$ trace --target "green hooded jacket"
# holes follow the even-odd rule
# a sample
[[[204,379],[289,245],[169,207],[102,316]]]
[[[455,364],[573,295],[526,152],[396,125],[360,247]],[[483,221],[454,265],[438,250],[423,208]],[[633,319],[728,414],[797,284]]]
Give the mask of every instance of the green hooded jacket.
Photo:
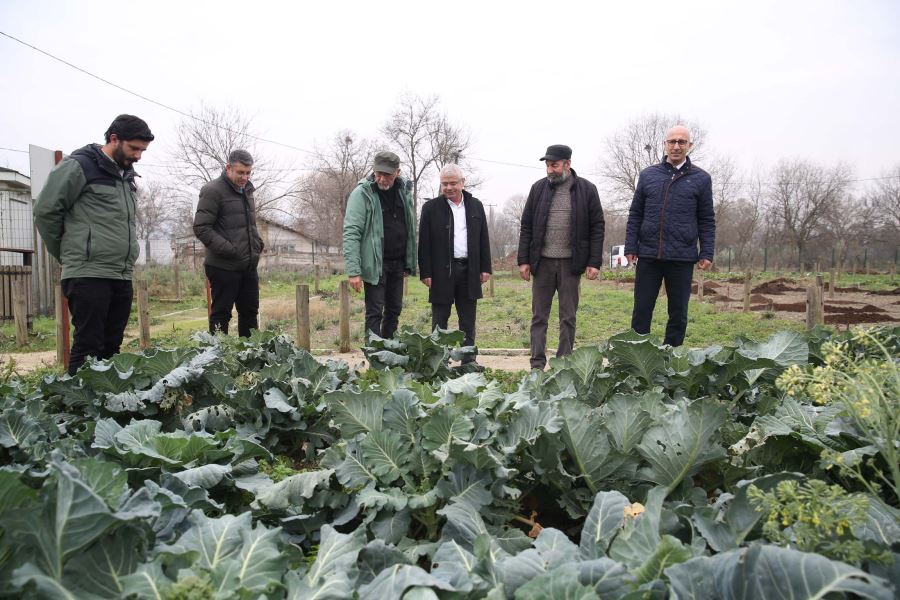
[[[346,271],[348,277],[360,276],[364,282],[377,285],[382,275],[383,263],[383,242],[384,232],[381,206],[373,175],[359,182],[350,194],[348,198],[343,227],[343,247]],[[416,223],[412,205],[412,200],[406,186],[406,181],[398,177],[396,185],[399,185],[400,195],[405,207],[407,230],[405,269],[413,276],[416,272]]]
[[[56,166],[50,174],[34,205],[33,216],[35,225],[51,255],[62,264],[62,279],[88,277],[127,280],[132,278],[133,266],[139,254],[135,224],[136,197],[135,174],[133,169],[127,169],[121,174],[114,163],[103,154],[99,144],[91,144],[74,152]]]

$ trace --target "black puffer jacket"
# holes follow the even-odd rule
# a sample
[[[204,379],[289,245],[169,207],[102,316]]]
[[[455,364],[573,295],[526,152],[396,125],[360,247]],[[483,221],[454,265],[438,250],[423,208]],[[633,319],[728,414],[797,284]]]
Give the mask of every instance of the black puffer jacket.
[[[630,209],[626,230],[625,253],[648,258],[689,262],[696,262],[700,259],[713,260],[714,256],[716,226],[710,174],[691,163],[688,156],[681,169],[677,170],[664,158],[662,163],[646,168],[641,172]]]
[[[571,169],[571,177],[564,183],[570,186],[572,208],[571,219],[572,232],[570,237],[572,250],[571,265],[571,273],[580,275],[590,266],[598,269],[602,267],[603,248],[605,229],[605,221],[597,189],[593,183],[577,176],[576,171]],[[517,261],[518,265],[529,264],[533,273],[537,273],[540,263],[550,205],[554,192],[554,187],[546,177],[533,184],[524,208],[521,222]]]
[[[227,270],[235,271],[255,269],[263,249],[263,243],[256,226],[255,206],[252,183],[248,182],[241,194],[223,173],[220,177],[208,183],[202,188],[193,226],[194,234],[206,247],[205,264]]]

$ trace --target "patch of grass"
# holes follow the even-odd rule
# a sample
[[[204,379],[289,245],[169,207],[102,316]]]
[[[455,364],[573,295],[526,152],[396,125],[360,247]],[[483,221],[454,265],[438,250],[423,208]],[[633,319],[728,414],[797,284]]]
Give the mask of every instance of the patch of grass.
[[[27,346],[19,348],[16,343],[15,325],[12,321],[4,322],[0,327],[0,352],[4,353],[27,352],[46,351],[56,349],[56,320],[48,317],[36,317],[33,321],[32,330],[29,332]]]

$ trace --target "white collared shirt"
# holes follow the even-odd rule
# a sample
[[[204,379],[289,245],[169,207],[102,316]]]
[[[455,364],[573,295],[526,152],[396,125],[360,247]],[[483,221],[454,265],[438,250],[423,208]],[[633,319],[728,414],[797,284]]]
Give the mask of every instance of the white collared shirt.
[[[681,169],[684,165],[686,163],[686,159],[684,159],[677,165],[670,163],[676,171],[681,170]]]
[[[453,217],[453,230],[454,234],[453,245],[453,258],[468,258],[467,237],[467,230],[464,198],[462,198],[458,205],[449,199],[447,201]]]

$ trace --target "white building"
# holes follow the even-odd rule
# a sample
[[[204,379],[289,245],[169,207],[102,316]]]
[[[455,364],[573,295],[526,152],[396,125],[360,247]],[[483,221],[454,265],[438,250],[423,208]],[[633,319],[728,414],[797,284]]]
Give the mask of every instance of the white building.
[[[34,251],[34,231],[32,219],[31,181],[29,177],[14,170],[0,167],[0,248]],[[23,265],[23,253],[0,251],[0,265]]]

